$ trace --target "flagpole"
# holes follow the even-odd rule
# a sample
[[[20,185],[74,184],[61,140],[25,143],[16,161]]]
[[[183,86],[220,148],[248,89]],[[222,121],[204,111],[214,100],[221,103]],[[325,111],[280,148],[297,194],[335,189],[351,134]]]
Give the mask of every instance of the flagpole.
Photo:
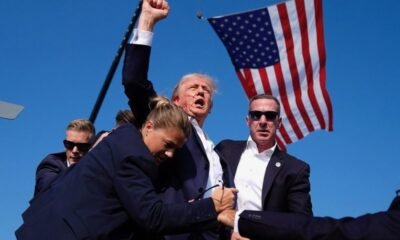
[[[133,15],[129,24],[126,32],[119,46],[119,48],[112,63],[104,82],[96,101],[89,118],[89,122],[90,121],[94,124],[101,106],[104,100],[106,94],[110,85],[117,68],[124,50],[127,43],[131,35],[136,22],[141,10],[142,4],[142,0],[140,0]]]

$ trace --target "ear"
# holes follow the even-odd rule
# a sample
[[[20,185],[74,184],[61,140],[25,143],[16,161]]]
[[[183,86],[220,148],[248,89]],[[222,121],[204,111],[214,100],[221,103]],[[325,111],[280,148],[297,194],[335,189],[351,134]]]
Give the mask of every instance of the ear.
[[[179,99],[180,101],[179,96],[174,96],[172,100],[173,103],[179,106]]]
[[[154,127],[154,124],[152,120],[147,120],[149,121],[146,121],[143,127],[143,129],[147,131],[151,131]]]
[[[250,126],[250,119],[248,115],[246,117],[246,123],[249,128]]]

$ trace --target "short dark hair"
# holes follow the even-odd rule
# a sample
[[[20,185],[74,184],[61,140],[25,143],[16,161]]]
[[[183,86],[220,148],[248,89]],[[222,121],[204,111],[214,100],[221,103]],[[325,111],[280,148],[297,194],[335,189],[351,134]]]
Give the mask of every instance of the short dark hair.
[[[120,110],[116,115],[115,119],[116,123],[116,126],[119,126],[126,123],[130,123],[134,124],[135,120],[135,118],[131,110]]]
[[[273,100],[277,103],[278,109],[277,108],[278,116],[280,116],[280,103],[278,99],[272,95],[268,94],[259,94],[257,95],[256,95],[251,98],[250,97],[249,104],[249,111],[251,107],[251,103],[256,100],[259,99],[268,99]]]

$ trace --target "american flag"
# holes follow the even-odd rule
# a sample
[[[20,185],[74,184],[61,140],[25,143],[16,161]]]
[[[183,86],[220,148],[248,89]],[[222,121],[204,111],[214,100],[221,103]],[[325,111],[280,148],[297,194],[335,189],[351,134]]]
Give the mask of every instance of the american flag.
[[[218,17],[208,18],[209,22],[226,47],[239,79],[248,98],[258,94],[265,93],[273,95],[278,98],[281,104],[281,110],[282,124],[277,133],[277,144],[282,149],[286,149],[286,145],[301,139],[313,131],[318,129],[333,130],[332,115],[332,107],[325,81],[326,77],[325,68],[326,61],[323,30],[322,0],[291,0],[264,8],[246,12]]]

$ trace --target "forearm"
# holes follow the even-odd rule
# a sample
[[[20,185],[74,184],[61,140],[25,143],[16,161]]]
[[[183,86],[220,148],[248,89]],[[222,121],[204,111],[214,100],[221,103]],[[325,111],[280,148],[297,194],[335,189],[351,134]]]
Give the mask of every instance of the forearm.
[[[116,176],[116,180],[115,189],[122,204],[134,221],[139,224],[141,228],[148,232],[161,233],[176,233],[188,231],[201,230],[209,229],[217,226],[217,215],[212,199],[205,199],[189,203],[167,203],[163,202],[155,190],[151,180],[142,170],[140,166],[142,159],[132,159],[128,169],[124,169],[124,174]],[[138,165],[134,166],[136,162]]]

